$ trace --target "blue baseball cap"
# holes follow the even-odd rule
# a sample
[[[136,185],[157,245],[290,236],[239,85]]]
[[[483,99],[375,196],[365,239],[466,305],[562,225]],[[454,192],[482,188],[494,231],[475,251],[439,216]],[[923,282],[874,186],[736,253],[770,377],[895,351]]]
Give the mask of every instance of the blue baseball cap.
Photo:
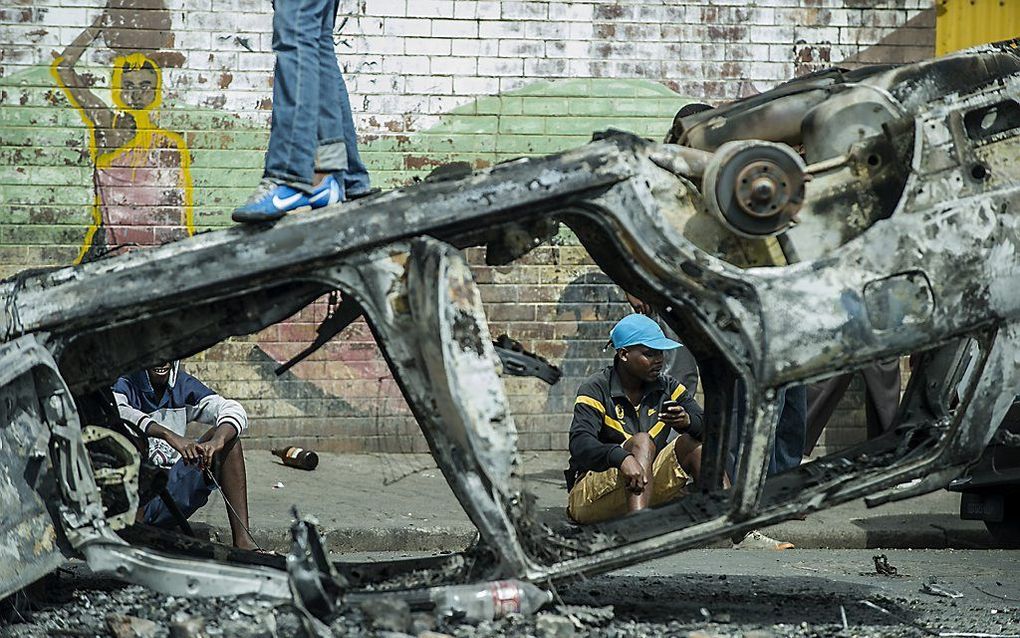
[[[657,323],[647,316],[635,313],[627,316],[620,320],[611,330],[610,337],[613,348],[618,349],[639,344],[657,350],[669,350],[681,347],[680,343],[666,337]]]

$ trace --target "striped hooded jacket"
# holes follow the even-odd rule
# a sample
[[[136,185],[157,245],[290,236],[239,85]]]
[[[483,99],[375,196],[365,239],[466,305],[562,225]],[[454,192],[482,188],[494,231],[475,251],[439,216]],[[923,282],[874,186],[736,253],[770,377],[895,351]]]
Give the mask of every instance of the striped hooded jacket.
[[[156,397],[146,370],[142,370],[119,378],[112,388],[121,417],[137,425],[142,431],[146,431],[154,422],[184,437],[187,423],[197,422],[209,425],[233,427],[239,436],[247,427],[247,414],[238,402],[223,398],[197,379],[180,369],[179,362],[175,361],[172,366],[166,389],[161,397]],[[149,442],[150,460],[160,467],[171,467],[181,456],[164,440],[151,438]]]
[[[690,425],[685,431],[699,441],[703,434],[703,410],[683,384],[671,376],[661,375],[654,381],[645,385],[641,404],[636,407],[630,404],[612,363],[584,381],[579,387],[569,434],[570,467],[565,471],[568,491],[585,472],[599,472],[619,467],[629,454],[621,445],[638,432],[647,432],[660,452],[666,445],[670,430],[659,417],[663,401],[676,400],[690,416]]]

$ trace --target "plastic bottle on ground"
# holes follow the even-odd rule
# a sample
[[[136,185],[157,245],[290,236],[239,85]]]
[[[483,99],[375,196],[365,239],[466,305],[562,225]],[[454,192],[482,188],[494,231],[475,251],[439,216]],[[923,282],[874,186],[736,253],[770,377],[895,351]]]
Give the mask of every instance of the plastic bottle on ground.
[[[552,594],[531,583],[518,580],[501,580],[489,582],[433,588],[430,595],[437,616],[455,617],[473,621],[493,620],[514,613],[529,615],[533,614],[544,605],[552,601]]]

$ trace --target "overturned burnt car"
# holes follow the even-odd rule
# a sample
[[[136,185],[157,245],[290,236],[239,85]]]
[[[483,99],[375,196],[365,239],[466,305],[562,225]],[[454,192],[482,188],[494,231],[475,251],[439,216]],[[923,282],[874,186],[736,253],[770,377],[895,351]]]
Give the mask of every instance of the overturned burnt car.
[[[471,175],[449,171],[419,185],[280,221],[269,228],[231,228],[157,248],[47,272],[25,272],[0,285],[0,597],[21,588],[73,556],[84,556],[92,568],[166,592],[200,596],[251,593],[293,601],[322,617],[346,594],[515,577],[541,583],[602,572],[861,497],[874,504],[943,488],[981,455],[1017,393],[1020,358],[1020,163],[1020,42],[1013,40],[907,66],[827,71],[789,82],[765,94],[677,119],[666,144],[655,143],[621,132],[606,132],[584,147],[547,157],[516,160]],[[364,315],[451,488],[478,529],[479,542],[461,554],[425,560],[329,565],[309,524],[295,524],[295,550],[283,564],[246,564],[126,543],[118,534],[150,486],[140,465],[142,441],[118,420],[103,393],[118,372],[194,354],[232,335],[248,334],[279,321],[334,289],[344,300],[322,332],[328,336],[359,315]],[[700,362],[705,390],[707,427],[701,485],[687,498],[623,519],[581,529],[539,523],[519,478],[516,432],[478,292],[460,248],[487,244],[490,263],[510,263],[550,237],[558,223],[567,224],[611,278],[660,308]],[[766,459],[777,421],[778,393],[788,386],[821,379],[906,353],[921,353],[891,433],[766,479]],[[725,456],[735,432],[740,432],[738,462],[730,489],[723,489]],[[171,286],[158,284],[165,269],[196,274]],[[746,423],[733,428],[735,398],[742,397]]]

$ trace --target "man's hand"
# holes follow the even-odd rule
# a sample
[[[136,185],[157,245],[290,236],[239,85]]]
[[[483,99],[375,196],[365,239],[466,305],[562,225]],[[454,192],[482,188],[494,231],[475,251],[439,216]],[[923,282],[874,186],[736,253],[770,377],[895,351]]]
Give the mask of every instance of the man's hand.
[[[674,404],[669,406],[665,406],[660,413],[660,416],[665,425],[679,432],[684,432],[691,424],[690,416],[682,406]]]
[[[626,297],[634,312],[646,315],[647,316],[652,316],[654,312],[650,305],[634,296],[629,293],[625,292]]]
[[[648,480],[641,465],[633,455],[628,455],[620,466],[619,470],[626,482],[628,491],[635,494],[641,494],[644,490]]]
[[[197,444],[196,447],[201,458],[203,468],[212,468],[213,460],[215,455],[223,450],[227,443],[234,438],[235,434],[234,427],[227,425],[215,429],[213,434],[207,441]]]
[[[170,446],[178,452],[186,463],[191,464],[200,461],[201,457],[199,450],[199,445],[194,441],[185,437],[180,436],[168,430],[162,437]]]

